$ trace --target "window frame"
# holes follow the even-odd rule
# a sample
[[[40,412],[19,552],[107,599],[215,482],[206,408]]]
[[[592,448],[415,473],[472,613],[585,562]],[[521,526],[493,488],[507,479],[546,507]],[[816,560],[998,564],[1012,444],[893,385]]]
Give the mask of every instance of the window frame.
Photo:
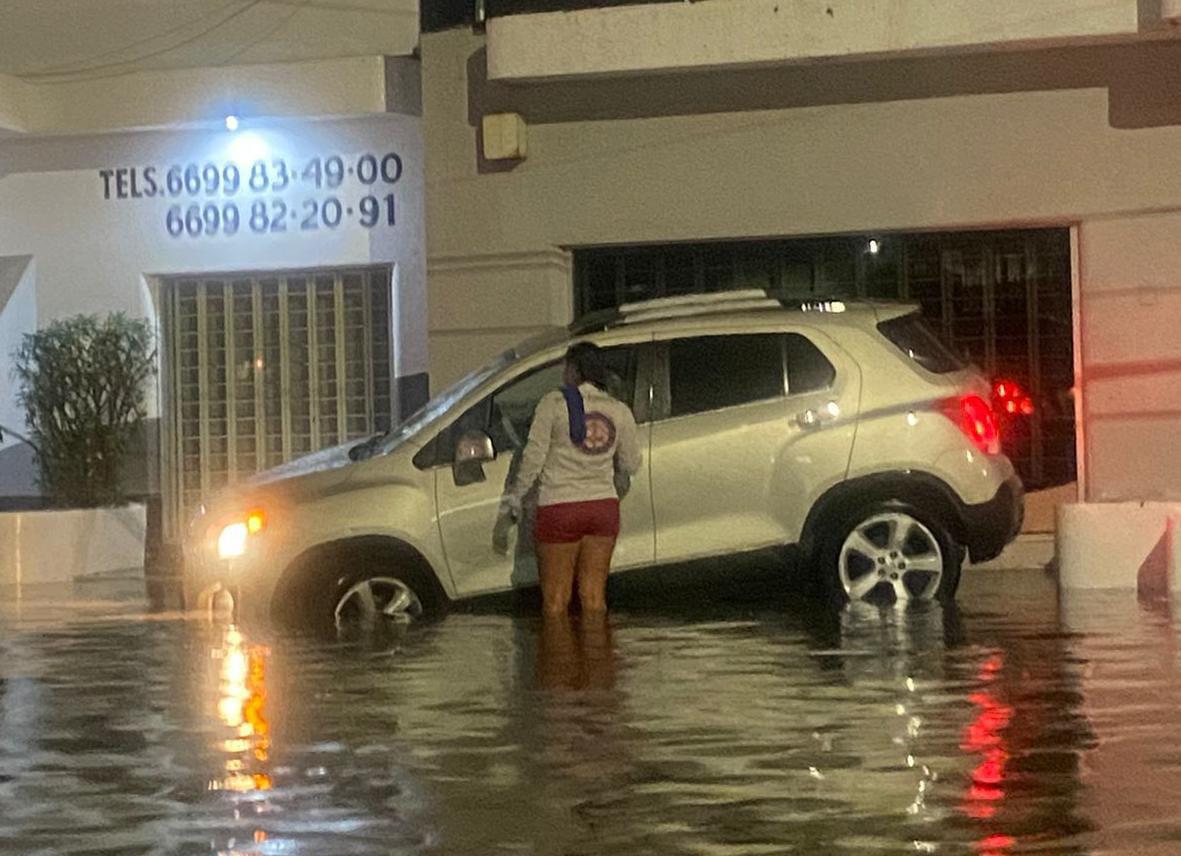
[[[512,385],[561,362],[571,343],[567,343],[559,350],[534,355],[528,361],[512,367],[521,369],[510,377],[503,378],[492,388],[486,387],[474,393],[472,402],[457,408],[457,415],[435,431],[433,435],[414,457],[415,467],[423,470],[452,465],[454,446],[457,438],[453,434],[461,420],[477,407],[489,407],[493,398]],[[631,348],[635,350],[632,402],[625,402],[632,410],[638,426],[651,421],[654,373],[653,368],[653,341],[649,338],[617,342],[595,343],[605,350]],[[496,458],[504,453],[497,451]]]
[[[669,423],[678,420],[693,418],[786,399],[787,395],[787,383],[786,350],[782,343],[782,336],[785,331],[778,330],[716,331],[706,331],[681,332],[656,341],[657,353],[654,368],[653,385],[653,422]],[[676,415],[672,415],[671,372],[671,359],[670,346],[676,342],[698,339],[714,339],[750,336],[780,336],[780,349],[781,392],[777,395],[706,410]]]
[[[785,380],[787,392],[785,396],[789,399],[801,396],[814,395],[833,391],[837,387],[840,371],[838,363],[832,359],[814,339],[806,334],[797,330],[784,330],[783,335],[783,355]],[[812,389],[793,391],[791,385],[791,364],[788,354],[788,337],[796,337],[804,341],[822,357],[832,370],[831,378],[826,385]]]
[[[652,408],[651,423],[664,423],[734,410],[738,408],[764,405],[770,402],[785,401],[804,396],[831,393],[839,384],[840,366],[814,338],[799,330],[789,329],[772,330],[708,331],[679,332],[657,340],[652,363],[653,374],[651,384]],[[739,336],[778,336],[782,377],[782,394],[712,409],[677,415],[671,414],[671,364],[670,345],[675,342],[691,339],[734,337]],[[832,369],[832,376],[828,384],[822,387],[795,392],[790,388],[790,366],[788,362],[788,337],[798,336],[818,352]]]

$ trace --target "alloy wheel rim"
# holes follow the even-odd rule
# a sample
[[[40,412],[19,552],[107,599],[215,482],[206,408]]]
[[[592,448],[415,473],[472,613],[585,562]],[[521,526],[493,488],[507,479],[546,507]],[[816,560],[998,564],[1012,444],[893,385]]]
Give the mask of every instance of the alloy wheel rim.
[[[334,612],[335,622],[338,630],[350,624],[372,625],[382,621],[392,621],[400,623],[408,623],[421,617],[423,613],[421,601],[412,589],[400,580],[388,577],[373,577],[356,582],[347,589],[338,600]]]
[[[858,524],[845,539],[839,555],[839,575],[841,586],[851,602],[869,600],[887,590],[892,591],[896,601],[929,600],[935,596],[943,577],[943,554],[937,538],[924,524],[905,512],[888,512],[871,517]]]

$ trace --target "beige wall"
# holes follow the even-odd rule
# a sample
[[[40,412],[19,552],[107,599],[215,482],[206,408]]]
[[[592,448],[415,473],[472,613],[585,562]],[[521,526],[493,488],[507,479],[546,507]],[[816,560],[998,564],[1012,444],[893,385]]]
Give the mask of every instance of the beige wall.
[[[913,51],[1135,35],[1140,27],[1138,0],[943,0],[935,4],[927,0],[795,0],[708,0],[704,2],[672,2],[491,18],[488,25],[489,76],[495,79],[538,79],[580,75],[602,75],[796,61]]]
[[[1181,126],[1131,127],[1177,120],[1152,97],[1181,64],[1176,46],[940,59],[718,77],[696,75],[617,86],[592,82],[500,87],[485,80],[482,39],[463,30],[424,36],[424,122],[427,151],[427,215],[432,388],[438,388],[524,333],[569,317],[572,286],[567,264],[547,263],[568,246],[741,237],[1080,223],[1085,356],[1098,365],[1179,357],[1175,343],[1152,346],[1150,336],[1169,337],[1165,313],[1178,317],[1174,211],[1181,211]],[[1174,453],[1168,437],[1180,426],[1181,373],[1149,367],[1151,396],[1130,400],[1118,382],[1088,383],[1099,418],[1088,429],[1091,498],[1181,497],[1181,470],[1158,461]],[[528,158],[509,171],[478,162],[476,126],[483,111],[518,109],[528,122]]]
[[[386,71],[383,57],[361,57],[290,63],[139,72],[120,76],[115,83],[105,78],[66,83],[28,84],[13,78],[0,78],[0,125],[32,133],[95,132],[121,128],[160,127],[221,120],[228,113],[266,117],[380,114],[386,110]]]
[[[1091,500],[1181,500],[1181,330],[1181,213],[1171,213],[1092,220],[1083,224],[1079,232],[1080,270],[1084,286],[1082,309],[1083,378],[1089,490]]]
[[[0,132],[9,131],[21,131],[26,130],[27,121],[26,116],[26,103],[29,87],[21,81],[11,76],[0,74]]]

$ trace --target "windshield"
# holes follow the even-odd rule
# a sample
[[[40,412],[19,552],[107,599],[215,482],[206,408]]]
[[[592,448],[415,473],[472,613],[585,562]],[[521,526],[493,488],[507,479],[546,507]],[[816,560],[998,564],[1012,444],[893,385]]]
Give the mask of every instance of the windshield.
[[[494,374],[509,364],[515,357],[514,351],[506,351],[488,364],[466,375],[451,386],[434,397],[405,420],[385,434],[380,436],[380,447],[387,451],[414,434],[449,410],[456,402],[464,397]]]

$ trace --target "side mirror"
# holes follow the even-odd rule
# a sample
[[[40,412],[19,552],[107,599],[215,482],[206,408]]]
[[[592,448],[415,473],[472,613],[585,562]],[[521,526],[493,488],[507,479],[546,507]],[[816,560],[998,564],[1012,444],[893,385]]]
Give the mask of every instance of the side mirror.
[[[495,450],[491,439],[487,433],[481,431],[465,432],[458,440],[455,447],[452,467],[455,484],[460,487],[485,481],[486,477],[482,465],[495,459]]]

